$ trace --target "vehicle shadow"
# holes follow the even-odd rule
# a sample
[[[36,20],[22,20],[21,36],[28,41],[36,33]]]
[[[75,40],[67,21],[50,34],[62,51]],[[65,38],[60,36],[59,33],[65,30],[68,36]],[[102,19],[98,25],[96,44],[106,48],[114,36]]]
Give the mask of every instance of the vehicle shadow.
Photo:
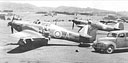
[[[119,50],[115,50],[112,54],[121,53],[127,53],[128,51],[128,49],[117,49]],[[102,54],[106,54],[108,53],[102,52],[90,51],[92,52]]]
[[[92,51],[90,52],[102,54],[102,52]]]
[[[112,53],[121,53],[128,52],[128,49],[118,49],[120,50],[116,50]]]

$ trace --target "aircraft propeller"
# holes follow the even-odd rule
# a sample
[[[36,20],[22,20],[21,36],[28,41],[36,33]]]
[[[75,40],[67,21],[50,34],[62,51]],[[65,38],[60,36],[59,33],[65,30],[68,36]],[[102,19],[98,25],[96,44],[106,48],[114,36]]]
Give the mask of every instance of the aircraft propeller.
[[[12,26],[11,25],[11,31],[13,35],[14,30]]]
[[[13,27],[13,23],[12,23],[14,19],[14,17],[13,17],[11,22],[8,22],[8,26],[11,26],[11,33],[15,32],[14,31]]]
[[[73,30],[74,28],[75,23],[73,22],[72,27]],[[75,20],[71,20],[73,21]]]

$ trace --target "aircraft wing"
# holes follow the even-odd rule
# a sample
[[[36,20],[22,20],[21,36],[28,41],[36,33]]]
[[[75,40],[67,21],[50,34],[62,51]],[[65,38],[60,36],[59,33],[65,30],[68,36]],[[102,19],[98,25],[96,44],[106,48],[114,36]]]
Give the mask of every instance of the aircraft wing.
[[[43,45],[47,45],[48,44],[48,40],[50,40],[41,34],[35,31],[29,30],[23,30],[25,31],[18,32],[11,35],[12,36],[17,38],[20,39],[17,43],[9,43],[12,44],[21,45],[19,47],[24,45],[24,46],[28,48],[28,49],[35,48],[39,47]]]
[[[30,30],[23,30],[23,31],[15,33],[11,35],[12,37],[21,38],[19,39],[24,38],[28,39],[31,38],[45,38],[43,35],[37,32]]]

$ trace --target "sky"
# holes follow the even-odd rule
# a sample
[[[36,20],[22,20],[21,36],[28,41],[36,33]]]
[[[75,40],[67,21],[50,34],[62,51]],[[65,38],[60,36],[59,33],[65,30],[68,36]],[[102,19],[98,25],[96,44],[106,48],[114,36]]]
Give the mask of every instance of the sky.
[[[39,7],[54,7],[65,6],[78,7],[83,8],[87,8],[87,7],[100,9],[104,10],[117,11],[128,11],[128,0],[0,0],[0,2],[7,2],[22,3],[27,3],[32,4]]]

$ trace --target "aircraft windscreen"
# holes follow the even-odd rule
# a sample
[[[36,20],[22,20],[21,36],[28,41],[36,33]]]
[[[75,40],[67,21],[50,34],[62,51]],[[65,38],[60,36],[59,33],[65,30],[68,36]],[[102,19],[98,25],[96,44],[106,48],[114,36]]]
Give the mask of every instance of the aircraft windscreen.
[[[117,33],[108,33],[107,37],[117,37]]]

